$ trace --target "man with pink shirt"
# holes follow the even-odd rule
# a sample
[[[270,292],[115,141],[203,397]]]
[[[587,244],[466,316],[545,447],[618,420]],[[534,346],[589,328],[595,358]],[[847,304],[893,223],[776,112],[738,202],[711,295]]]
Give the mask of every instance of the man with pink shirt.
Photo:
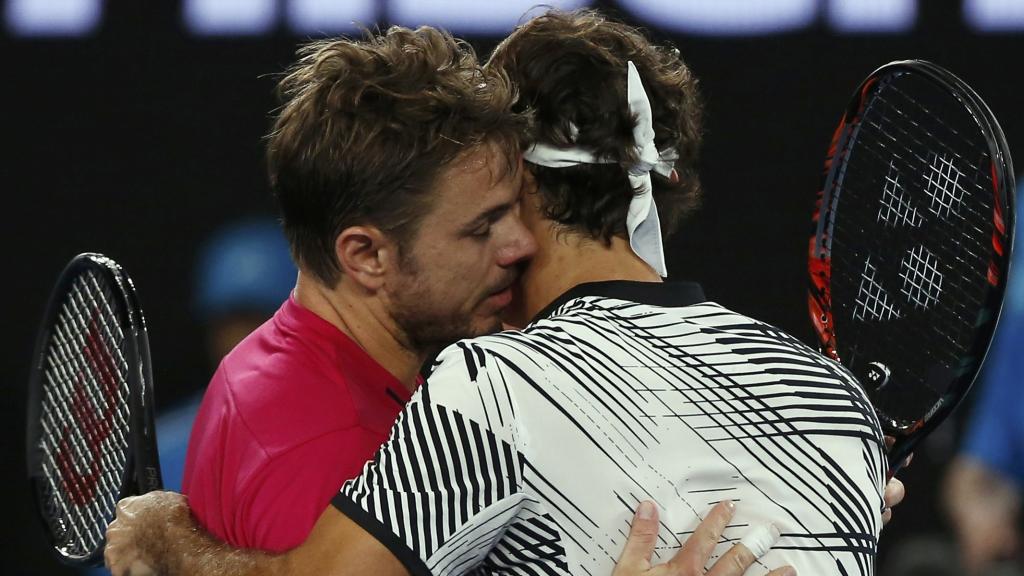
[[[410,389],[366,354],[351,338],[297,302],[293,295],[270,320],[226,356],[210,383],[190,437],[183,487],[203,525],[213,533],[242,547],[282,551],[301,544],[326,502],[344,481],[358,474],[366,459],[381,445],[402,406],[411,397]]]
[[[344,481],[355,476],[385,440],[394,420],[418,383],[418,371],[430,353],[457,339],[496,331],[519,266],[536,248],[517,216],[521,177],[518,140],[524,121],[510,110],[515,95],[504,76],[483,72],[469,47],[437,29],[395,29],[363,41],[335,40],[310,44],[279,87],[286,101],[269,136],[267,157],[272,185],[282,211],[284,229],[299,270],[296,288],[276,314],[223,359],[204,397],[190,439],[183,484],[196,517],[210,533],[237,546],[283,552],[300,544]]]

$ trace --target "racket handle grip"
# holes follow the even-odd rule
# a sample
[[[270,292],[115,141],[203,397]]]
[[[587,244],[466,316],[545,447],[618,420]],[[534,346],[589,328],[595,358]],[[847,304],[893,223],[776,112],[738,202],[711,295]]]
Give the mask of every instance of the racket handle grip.
[[[888,469],[887,474],[887,481],[897,474],[900,470],[908,464],[912,455],[913,448],[916,443],[916,439],[912,440],[908,438],[897,439],[887,454]]]

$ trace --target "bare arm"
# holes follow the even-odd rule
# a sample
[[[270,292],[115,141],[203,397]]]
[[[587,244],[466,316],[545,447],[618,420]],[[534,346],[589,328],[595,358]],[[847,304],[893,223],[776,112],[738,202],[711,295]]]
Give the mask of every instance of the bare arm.
[[[285,574],[283,558],[256,551],[237,550],[215,539],[197,525],[189,510],[185,496],[172,492],[152,492],[143,496],[123,499],[118,504],[115,519],[107,529],[107,543],[104,553],[105,563],[115,576],[155,574],[164,575],[210,574],[214,576],[224,574],[243,574],[258,575],[279,573]]]
[[[108,529],[105,559],[114,576],[144,576],[148,574],[194,576],[259,576],[299,574],[405,576],[409,574],[404,565],[381,543],[342,513],[331,507],[322,514],[305,544],[284,554],[238,549],[216,540],[198,526],[189,512],[185,496],[171,492],[152,492],[143,496],[124,499],[118,504],[117,517]],[[721,503],[712,510],[671,561],[653,567],[650,562],[660,527],[656,508],[652,505],[637,513],[613,576],[702,576],[705,565],[734,511],[730,503]],[[772,543],[760,542],[761,547],[738,544],[718,560],[706,574],[710,576],[740,576]],[[789,566],[773,570],[768,576],[792,576],[796,573]]]
[[[170,492],[153,492],[143,496],[123,499],[118,505],[116,518],[107,531],[106,563],[115,576],[153,574],[191,576],[263,576],[293,574],[355,575],[406,576],[408,572],[392,553],[372,536],[331,506],[321,516],[305,543],[285,554],[272,554],[256,550],[237,549],[215,539],[199,527],[190,514],[185,496]]]

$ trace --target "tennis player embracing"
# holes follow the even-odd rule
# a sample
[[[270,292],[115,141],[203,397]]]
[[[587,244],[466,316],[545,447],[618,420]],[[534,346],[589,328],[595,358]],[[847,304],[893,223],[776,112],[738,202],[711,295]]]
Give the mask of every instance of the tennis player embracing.
[[[180,574],[464,574],[674,574],[689,575],[788,574],[871,574],[883,518],[884,450],[878,423],[860,388],[846,371],[777,329],[707,301],[697,284],[662,282],[667,273],[661,239],[696,202],[699,190],[695,167],[701,127],[696,82],[675,51],[654,45],[632,28],[588,12],[550,12],[523,25],[498,47],[482,78],[510,78],[520,95],[513,111],[528,117],[525,171],[498,152],[482,156],[478,163],[522,182],[522,202],[462,230],[486,244],[508,227],[523,226],[536,241],[536,254],[525,270],[505,319],[527,323],[524,329],[459,341],[442,352],[427,383],[411,397],[375,458],[333,498],[303,545],[281,555],[233,549],[194,529],[185,498],[165,491],[123,501],[109,532],[108,563],[117,574],[143,567]],[[467,194],[462,202],[487,201],[495,187],[480,180],[477,199]],[[459,229],[454,219],[437,226]]]

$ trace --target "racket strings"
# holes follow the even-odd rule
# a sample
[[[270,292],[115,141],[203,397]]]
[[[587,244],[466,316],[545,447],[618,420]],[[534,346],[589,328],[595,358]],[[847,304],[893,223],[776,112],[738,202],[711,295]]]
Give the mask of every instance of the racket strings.
[[[919,245],[905,254],[900,267],[900,275],[903,280],[901,291],[906,297],[911,302],[919,309],[927,309],[938,302],[944,276],[939,270],[938,258],[923,246]]]
[[[942,292],[960,292],[960,298],[952,300],[947,299],[943,305],[957,316],[974,316],[983,304],[983,295],[972,293],[966,277],[940,272],[936,257],[921,245],[904,254],[899,267],[899,275],[902,280],[901,292],[909,303],[916,304],[918,309],[927,309],[936,304]],[[860,274],[853,275],[833,274],[837,281],[858,284],[853,315],[856,320],[887,320],[903,317],[905,314],[877,277],[877,269],[872,261],[865,259],[861,265],[858,259],[834,258],[833,269],[855,270],[858,265],[862,266]],[[938,335],[955,343],[964,339],[951,336],[947,326],[931,325]],[[845,246],[842,241],[837,241],[837,251],[850,250],[863,250],[863,245]],[[959,352],[947,348],[947,360],[952,361],[959,357]],[[970,323],[963,323],[964,331],[970,333],[973,329]],[[843,338],[848,345],[851,338]]]
[[[847,246],[843,239],[833,241],[836,248],[833,254],[833,278],[858,283],[852,316],[857,320],[888,320],[901,317],[905,314],[897,305],[895,298],[889,295],[877,277],[877,269],[868,256],[862,263],[856,258],[844,258],[837,255],[868,251],[862,243]],[[961,297],[944,303],[959,315],[976,313],[983,304],[983,296],[965,287],[968,277],[942,274],[932,253],[919,246],[913,250],[920,251],[917,255],[907,253],[900,267],[900,277],[905,280],[901,291],[911,301],[914,294],[926,294],[929,301],[937,300],[945,281],[947,291],[959,292]],[[860,274],[851,275],[836,271],[856,269],[859,264],[861,268]],[[918,261],[929,264],[923,269],[917,269],[913,267]],[[927,308],[930,302],[924,302],[918,297],[920,308]],[[925,252],[929,255],[927,261],[919,255]],[[926,284],[917,283],[917,279],[929,280]],[[949,360],[955,359],[956,354],[950,351]],[[844,338],[847,343],[851,340]]]
[[[939,158],[929,163],[925,191],[931,197],[937,199],[930,205],[930,212],[937,216],[951,217],[964,203],[964,189],[956,184],[963,173],[951,167],[943,168],[945,162]],[[975,219],[964,219],[954,221],[962,224],[956,232],[963,237],[974,238],[974,245],[970,242],[955,242],[951,239],[959,237],[949,234],[930,239],[929,244],[937,244],[945,252],[952,255],[951,262],[963,262],[974,270],[987,261],[988,246],[986,233],[980,228],[991,221],[971,222],[982,218],[979,213]],[[901,276],[905,278],[915,278],[919,281],[914,283],[917,295],[926,292],[931,296],[925,299],[911,298],[918,305],[926,307],[935,300],[933,292],[940,290],[939,286],[927,287],[935,282],[941,282],[942,275],[935,270],[928,273],[921,271],[916,264],[922,264],[926,266],[930,263],[934,266],[937,256],[920,245],[907,254],[903,261]],[[967,304],[973,307],[980,305],[983,299],[974,290],[958,291],[966,295]],[[965,234],[963,228],[973,228]],[[955,180],[950,174],[956,174]],[[914,295],[907,291],[908,296]]]
[[[943,204],[951,206],[954,197],[959,199],[958,208],[964,208],[970,212],[972,217],[963,221],[975,227],[973,231],[982,234],[988,227],[991,213],[986,210],[981,212],[971,204],[964,205],[962,199],[965,191],[960,176],[964,173],[954,166],[951,156],[964,163],[969,163],[962,152],[952,148],[942,139],[946,136],[926,132],[927,142],[903,125],[919,126],[919,122],[907,117],[906,113],[899,110],[901,104],[880,92],[871,104],[873,115],[866,115],[864,122],[873,130],[868,130],[871,136],[878,139],[874,146],[865,146],[857,151],[870,153],[882,162],[888,161],[891,169],[888,177],[892,178],[891,171],[905,172],[909,175],[918,174],[924,165],[929,196],[934,199],[930,204],[931,212],[941,216]],[[989,194],[992,189],[992,182],[987,170],[975,170],[976,179],[967,181],[979,197]],[[955,136],[963,145],[977,152],[982,143],[964,139],[957,130],[950,129],[949,136]],[[927,158],[917,153],[916,149],[930,146],[944,148],[945,155],[932,151]],[[919,107],[923,112],[929,109],[908,98],[907,103]],[[932,128],[946,126],[941,120],[936,119]],[[903,184],[895,177],[896,182],[889,185],[902,188]],[[905,95],[890,84],[885,88],[890,88],[898,94]],[[886,115],[885,105],[896,111]],[[956,184],[956,191],[950,191],[948,184]],[[904,196],[904,202],[908,202],[907,208],[916,210]],[[902,144],[901,140],[909,141],[912,145]],[[956,178],[951,177],[955,170]]]
[[[932,120],[928,141],[918,138],[914,132],[903,128],[903,124],[881,114],[883,121],[888,120],[884,128],[881,123],[875,123],[880,133],[888,134],[887,129],[896,131],[914,144],[906,149],[912,152],[920,147],[940,148],[942,153],[931,151],[927,160],[916,154],[918,162],[928,165],[925,190],[931,200],[929,210],[939,217],[949,217],[965,208],[972,213],[973,218],[963,220],[964,225],[974,227],[964,237],[982,240],[972,254],[988,254],[986,237],[991,219],[991,205],[986,205],[983,213],[973,208],[977,203],[963,203],[966,192],[961,177],[964,173],[955,166],[953,158],[961,163],[970,164],[960,148],[945,143],[956,142],[970,150],[978,157],[977,151],[985,147],[985,143],[977,138],[971,139],[955,127],[941,120],[943,116],[899,88],[898,82],[888,82],[884,90],[880,90],[876,98],[880,104],[889,105],[897,116],[908,124],[918,127],[919,123],[900,108],[910,108]],[[979,179],[967,181],[981,198],[991,194],[992,183],[988,170],[980,169],[973,172]],[[971,301],[967,307],[981,306],[984,298],[971,298],[971,291],[964,292]],[[972,115],[970,124],[976,136],[977,118]],[[965,110],[961,100],[957,100],[957,110],[962,115]],[[887,98],[888,93],[896,94],[896,98]],[[962,258],[962,252],[956,256]]]
[[[50,423],[44,420],[44,432],[51,441],[45,446],[49,468],[43,472],[49,483],[49,498],[60,507],[66,521],[76,532],[68,538],[79,538],[77,545],[88,546],[102,536],[97,533],[84,535],[78,530],[78,526],[92,526],[97,513],[96,506],[87,505],[96,494],[103,479],[97,476],[99,460],[110,455],[93,453],[89,446],[94,446],[95,439],[72,433],[69,428],[76,425],[80,427],[87,424],[81,422],[82,407],[74,410],[62,410],[59,415],[62,422]],[[88,468],[83,472],[79,463],[88,463]],[[51,412],[45,415],[51,422],[55,414]],[[76,397],[72,402],[80,403],[82,398]]]
[[[902,77],[896,76],[885,83],[875,96],[879,102],[891,104],[894,113],[906,118],[909,125],[916,122],[905,109],[909,108],[919,113],[918,117],[924,117],[934,122],[927,134],[932,137],[928,141],[914,140],[914,147],[907,146],[907,151],[913,154],[916,146],[920,145],[930,150],[937,148],[942,149],[961,162],[971,163],[971,159],[963,155],[961,150],[947,143],[954,140],[964,144],[971,150],[976,150],[980,143],[976,128],[979,120],[971,114],[971,135],[969,136],[949,123],[943,122],[944,114],[937,111],[938,105],[934,108],[924,105],[916,95],[911,95],[908,89],[902,89],[897,82]],[[956,99],[957,114],[962,116],[967,111],[962,100]],[[904,135],[914,139],[913,133],[903,129],[899,122],[892,122],[894,128],[902,131]],[[920,79],[914,78],[915,93],[920,94]],[[892,99],[886,98],[890,92],[897,96]],[[951,97],[946,93],[947,105],[952,102],[947,99]],[[899,102],[895,102],[898,97]]]
[[[975,155],[965,156],[965,150],[973,153],[984,142],[977,137],[977,118],[970,115],[971,135],[967,134],[943,120],[953,107],[952,113],[964,117],[964,102],[944,94],[946,101],[941,103],[937,102],[934,107],[923,104],[918,97],[922,92],[920,79],[909,79],[913,84],[906,89],[901,88],[901,77],[897,76],[884,82],[873,96],[870,106],[876,109],[887,128],[899,132],[900,136],[909,139],[912,144],[902,146],[903,150],[923,163],[928,161],[917,152],[923,148],[934,155],[938,150],[962,164],[972,164]],[[929,122],[928,128],[918,131],[911,129],[919,127],[923,117]],[[886,106],[890,116],[877,108]],[[909,87],[915,88],[916,96],[909,93]],[[918,138],[922,131],[927,139]],[[900,140],[890,134],[894,141]]]
[[[866,325],[851,331],[837,327],[839,355],[847,366],[888,357],[902,357],[897,365],[890,365],[899,381],[912,383],[917,397],[893,402],[918,406],[934,404],[945,391],[929,377],[929,368],[937,362],[954,369],[973,344],[976,320],[986,301],[987,287],[984,277],[991,256],[992,188],[987,144],[982,138],[968,138],[976,119],[967,115],[961,101],[920,101],[920,87],[909,84],[899,88],[894,81],[882,83],[868,104],[846,150],[838,157],[849,164],[838,182],[844,212],[830,211],[834,226],[831,238],[833,300],[853,305],[837,306],[836,325],[849,321]],[[898,319],[908,338],[880,338],[882,331],[894,328],[888,321]],[[878,350],[880,341],[892,350]]]
[[[933,151],[931,155],[932,160],[929,164],[926,192],[931,199],[929,206],[930,211],[941,218],[947,218],[958,214],[963,207],[963,199],[966,191],[958,184],[963,173],[954,166],[952,160]]]
[[[897,212],[906,211],[913,211],[919,215],[923,215],[919,209],[905,192],[907,178],[900,179],[900,175],[907,176],[916,171],[921,170],[920,165],[907,161],[902,168],[896,165],[894,160],[890,160],[894,174],[887,175],[886,186],[893,189],[891,195],[896,198],[891,198],[887,195],[883,196],[885,203],[891,202],[895,199],[898,205],[891,208]],[[880,162],[892,159],[898,151],[891,150],[892,143],[888,145],[884,142],[874,143],[883,150],[874,150],[866,147],[858,150],[859,153],[869,153]],[[965,221],[966,225],[973,226],[975,232],[979,233],[983,231],[983,227],[976,225],[979,220],[984,222],[983,226],[987,227],[989,215],[980,212],[967,203],[963,208],[970,213],[971,218]],[[991,180],[987,177],[982,179],[982,183],[975,182],[978,195],[989,193]],[[873,122],[871,127],[879,131],[885,130],[885,126]],[[923,158],[917,157],[922,165],[926,162]],[[984,184],[986,180],[989,184],[987,190]],[[892,225],[898,224],[896,222],[888,222]]]
[[[62,541],[63,547],[70,555],[84,555],[100,546],[104,539],[103,528],[112,517],[117,493],[127,464],[128,392],[127,376],[128,367],[121,349],[126,338],[117,323],[110,289],[103,286],[95,273],[89,272],[74,282],[60,311],[47,350],[41,421],[43,432],[39,445],[43,454],[44,501],[51,512],[51,531]],[[99,464],[101,459],[112,466]]]
[[[966,208],[971,217],[957,221],[972,228],[973,238],[979,240],[980,248],[987,249],[984,237],[991,223],[991,202],[986,202],[981,211],[972,204],[964,205],[963,198],[965,194],[963,172],[950,161],[950,156],[963,160],[965,155],[945,143],[942,136],[933,134],[932,131],[922,130],[928,141],[903,126],[906,125],[920,127],[920,123],[900,112],[901,124],[886,114],[881,105],[886,105],[898,111],[900,104],[888,99],[885,92],[880,92],[872,106],[882,121],[877,120],[869,115],[864,120],[875,129],[868,132],[875,136],[887,136],[890,143],[880,139],[876,144],[881,150],[874,150],[870,145],[863,148],[884,160],[889,158],[890,168],[896,168],[895,159],[903,161],[903,171],[910,175],[920,172],[925,165],[925,191],[931,199],[930,208],[935,215],[950,216],[955,208]],[[983,199],[991,195],[991,180],[985,166],[972,166],[976,180],[966,182],[971,184],[977,197]],[[984,143],[964,139],[956,129],[949,128],[950,134],[957,135],[962,144],[974,151],[974,156],[981,159],[983,164],[987,153],[977,153]],[[930,153],[928,159],[914,152],[915,148],[927,147],[929,143],[946,149],[947,154]],[[905,105],[913,105],[928,113],[929,109],[915,100],[907,98]],[[894,131],[912,142],[913,146],[902,145],[892,133]],[[900,152],[910,151],[917,163],[902,160]],[[936,118],[930,128],[947,127],[946,123]],[[887,87],[906,98],[905,94],[890,83]]]
[[[894,305],[893,300],[879,282],[875,278],[877,271],[869,256],[865,262],[865,268],[860,280],[853,315],[854,320],[890,320],[900,316]]]
[[[866,120],[867,125],[890,142],[881,140],[876,144],[884,150],[871,152],[875,153],[880,161],[890,160],[893,168],[899,170],[894,161],[899,160],[903,165],[902,171],[915,171],[926,165],[926,189],[931,200],[929,210],[936,215],[942,217],[950,217],[955,203],[956,210],[967,209],[975,217],[988,218],[971,205],[964,205],[963,198],[967,192],[963,184],[972,184],[977,194],[984,194],[991,189],[991,180],[987,174],[980,174],[982,182],[966,180],[961,182],[960,177],[964,175],[954,164],[953,157],[959,162],[968,163],[955,153],[948,155],[932,151],[928,159],[905,147],[892,132],[900,132],[902,136],[913,142],[914,146],[923,147],[927,145],[901,126],[897,125],[895,120],[880,114],[881,118]],[[901,157],[901,152],[912,158]]]
[[[885,179],[877,220],[884,225],[896,227],[901,226],[907,226],[916,227],[921,225],[922,217],[917,208],[911,205],[900,183],[900,173],[895,167],[894,162],[890,159],[890,167]]]

